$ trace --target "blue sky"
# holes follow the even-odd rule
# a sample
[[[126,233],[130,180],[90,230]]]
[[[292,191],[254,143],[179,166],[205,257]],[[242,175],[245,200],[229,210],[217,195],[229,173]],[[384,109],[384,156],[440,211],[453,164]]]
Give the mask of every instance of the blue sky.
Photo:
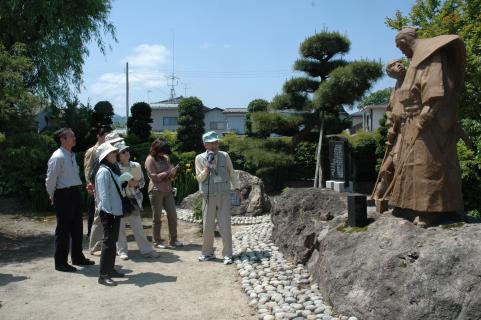
[[[151,102],[168,99],[170,90],[167,78],[172,72],[172,56],[175,57],[175,73],[179,80],[175,88],[177,95],[198,96],[207,107],[246,107],[251,100],[261,98],[270,101],[275,94],[280,93],[283,84],[289,77],[302,75],[292,70],[292,65],[299,56],[299,45],[307,37],[326,28],[330,31],[338,31],[348,36],[351,41],[351,49],[346,58],[350,60],[365,58],[385,62],[403,56],[394,44],[395,32],[385,25],[385,17],[392,17],[397,9],[407,13],[416,0],[340,0],[336,1],[318,0],[246,0],[242,1],[222,0],[178,0],[174,1],[156,0],[117,0],[112,2],[111,22],[116,26],[118,43],[108,40],[112,48],[102,55],[94,43],[89,45],[90,54],[84,66],[83,88],[79,100],[93,104],[101,100],[111,100],[117,114],[125,115],[125,62],[129,61],[130,104],[139,101]],[[374,90],[394,85],[392,80],[386,77],[376,83]],[[175,51],[172,55],[172,38],[175,38]]]

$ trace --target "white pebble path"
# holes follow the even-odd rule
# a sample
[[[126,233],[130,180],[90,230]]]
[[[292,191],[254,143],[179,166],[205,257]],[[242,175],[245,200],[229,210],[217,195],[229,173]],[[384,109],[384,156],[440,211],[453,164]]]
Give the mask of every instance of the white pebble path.
[[[269,222],[270,220],[270,215],[263,215],[259,216],[252,217],[248,216],[231,216],[231,225],[248,225]],[[196,219],[194,218],[192,210],[187,209],[183,209],[177,208],[177,219],[188,222],[193,223],[202,224],[202,219]]]
[[[232,225],[250,225],[245,229],[235,234],[233,240],[234,262],[242,279],[241,284],[244,291],[251,299],[249,305],[253,308],[257,309],[258,319],[263,320],[276,320],[289,319],[300,320],[304,319],[311,320],[317,319],[328,320],[359,320],[355,317],[349,317],[342,315],[333,315],[332,307],[324,303],[317,284],[312,284],[312,277],[302,264],[295,265],[285,259],[272,240],[272,224],[270,215],[252,217],[240,216],[232,216]],[[177,218],[184,221],[194,223],[202,223],[201,219],[194,219],[192,210],[177,208]]]
[[[332,307],[326,304],[322,298],[317,285],[312,283],[312,277],[302,264],[295,265],[285,259],[272,240],[272,224],[270,221],[248,227],[234,235],[234,262],[242,279],[241,286],[250,299],[249,305],[257,310],[259,320],[269,320],[292,319],[299,320],[303,319],[312,320],[316,319],[329,320],[357,320],[357,318],[333,314]]]

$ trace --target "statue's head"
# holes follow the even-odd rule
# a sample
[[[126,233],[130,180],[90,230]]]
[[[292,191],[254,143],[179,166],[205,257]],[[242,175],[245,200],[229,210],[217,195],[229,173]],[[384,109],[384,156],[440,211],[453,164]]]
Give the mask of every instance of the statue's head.
[[[396,45],[403,53],[407,58],[412,58],[413,54],[414,45],[416,41],[417,37],[416,29],[415,29],[411,27],[406,27],[397,33],[395,40],[396,41]]]
[[[389,77],[399,80],[403,80],[403,77],[404,79],[406,73],[406,69],[403,63],[402,59],[397,59],[389,62],[386,67],[386,72]]]

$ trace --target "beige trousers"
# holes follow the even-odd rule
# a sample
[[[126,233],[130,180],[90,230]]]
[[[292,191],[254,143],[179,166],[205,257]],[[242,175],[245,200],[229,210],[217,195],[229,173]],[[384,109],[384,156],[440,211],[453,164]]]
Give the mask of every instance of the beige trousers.
[[[101,250],[103,235],[103,229],[101,221],[98,210],[95,210],[93,223],[92,226],[90,234],[89,245],[89,252],[92,253],[96,251],[100,251]]]
[[[128,222],[133,233],[135,239],[142,255],[153,251],[154,250],[151,244],[147,239],[145,233],[143,229],[142,220],[140,215],[140,211],[136,210],[126,217],[122,217],[120,224],[118,240],[116,245],[117,247],[117,254],[128,254],[128,244],[126,236],[126,222]]]
[[[208,199],[203,199],[203,238],[202,255],[214,255],[213,243],[214,245],[215,219],[217,218],[219,229],[222,238],[223,246],[223,257],[227,256],[232,257],[232,244],[231,221],[231,202],[229,193],[223,193],[219,194],[211,194]]]
[[[177,241],[177,217],[174,197],[172,192],[151,191],[149,194],[149,197],[152,209],[153,226],[152,235],[152,239],[154,244],[161,244],[161,220],[162,210],[165,209],[167,213],[167,217],[169,230],[169,244],[172,245]]]

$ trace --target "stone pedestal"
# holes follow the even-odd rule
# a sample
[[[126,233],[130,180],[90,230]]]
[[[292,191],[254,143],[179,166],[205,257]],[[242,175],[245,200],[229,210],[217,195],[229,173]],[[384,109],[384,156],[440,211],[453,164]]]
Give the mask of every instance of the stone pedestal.
[[[367,223],[367,205],[366,196],[361,194],[350,194],[347,196],[348,222],[348,227],[364,227]]]
[[[334,182],[336,181],[332,180],[327,180],[326,183],[326,189],[328,189],[333,190],[334,188]]]
[[[343,182],[338,181],[334,181],[333,188],[334,191],[339,192],[345,192],[345,183]]]

